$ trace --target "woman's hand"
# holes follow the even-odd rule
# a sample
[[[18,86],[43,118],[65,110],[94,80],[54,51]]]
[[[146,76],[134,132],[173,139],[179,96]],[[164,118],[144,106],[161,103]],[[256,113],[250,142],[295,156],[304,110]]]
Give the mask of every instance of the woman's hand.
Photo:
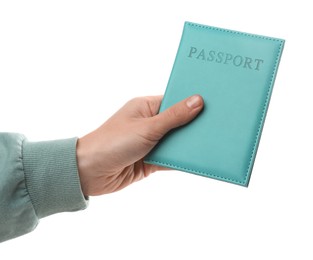
[[[146,177],[151,173],[165,168],[157,166],[143,163],[143,159],[149,152],[168,131],[172,129],[190,122],[202,110],[204,103],[200,95],[194,95],[178,103],[157,115],[162,100],[162,96],[156,96],[136,98],[129,101],[117,112],[99,128],[78,140],[77,147],[77,154],[78,166],[82,189],[85,196],[89,196],[105,194],[117,191],[125,187],[134,182]]]

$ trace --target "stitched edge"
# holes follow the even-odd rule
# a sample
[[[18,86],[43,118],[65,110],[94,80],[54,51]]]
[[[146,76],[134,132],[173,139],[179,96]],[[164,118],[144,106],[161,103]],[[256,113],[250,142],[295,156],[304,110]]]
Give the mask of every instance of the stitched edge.
[[[224,32],[241,35],[250,37],[263,39],[267,40],[274,41],[282,42],[282,39],[281,39],[270,37],[265,36],[261,35],[247,33],[233,30],[220,28],[216,27],[208,26],[194,23],[188,22],[186,22],[186,26],[187,25],[200,28],[203,29],[213,30],[218,31]]]
[[[267,94],[263,108],[262,114],[258,129],[253,147],[247,171],[245,177],[245,181],[247,180],[249,172],[250,172],[253,160],[254,154],[255,156],[257,146],[258,146],[260,135],[262,131],[262,127],[264,126],[264,121],[269,103],[275,79],[275,76],[277,73],[278,66],[282,51],[283,46],[283,42],[284,41],[280,40],[280,45],[277,54],[271,78],[268,89]]]
[[[256,38],[273,41],[279,42],[280,44],[277,54],[270,82],[268,87],[267,94],[264,105],[258,129],[256,135],[255,141],[253,146],[247,170],[243,181],[239,181],[229,178],[224,177],[206,172],[201,171],[187,168],[172,164],[153,160],[149,159],[145,162],[157,163],[163,166],[168,166],[179,170],[183,170],[198,174],[204,175],[218,179],[220,179],[243,185],[247,185],[247,182],[251,168],[253,160],[256,150],[262,127],[264,123],[264,120],[269,102],[273,85],[277,71],[278,65],[280,58],[284,41],[285,40],[255,34],[251,34],[232,30],[209,26],[187,22],[185,24],[196,28],[203,29],[219,31],[234,34],[243,35],[243,36]]]
[[[144,161],[147,162],[156,163],[162,166],[168,166],[179,170],[183,170],[188,171],[193,173],[198,174],[204,175],[216,178],[217,179],[221,179],[227,181],[228,181],[239,184],[244,185],[247,183],[244,180],[243,182],[229,178],[224,177],[217,175],[212,174],[207,172],[197,170],[184,167],[183,167],[169,163],[157,161],[155,160],[154,160],[149,159]]]

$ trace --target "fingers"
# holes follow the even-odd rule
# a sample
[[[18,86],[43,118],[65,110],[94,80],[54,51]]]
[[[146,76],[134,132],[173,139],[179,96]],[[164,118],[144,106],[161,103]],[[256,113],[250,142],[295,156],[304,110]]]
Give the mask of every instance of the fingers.
[[[143,166],[144,173],[144,177],[148,177],[151,174],[158,171],[169,171],[174,169],[164,167],[162,166],[155,165],[153,164],[148,164],[144,163]]]
[[[204,101],[200,95],[195,95],[185,99],[169,108],[157,115],[153,117],[154,129],[161,135],[160,138],[172,129],[183,125],[189,122],[195,118],[202,109],[204,105]]]

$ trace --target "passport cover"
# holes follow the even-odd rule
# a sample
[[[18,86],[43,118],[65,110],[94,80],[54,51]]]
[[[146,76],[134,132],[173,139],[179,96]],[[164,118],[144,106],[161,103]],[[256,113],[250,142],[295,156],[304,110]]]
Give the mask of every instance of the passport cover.
[[[248,186],[260,138],[285,40],[186,22],[184,26],[182,37],[163,100],[160,108],[160,112],[180,101],[194,94],[199,94],[203,97],[205,105],[204,109],[195,120],[188,124],[169,132],[147,156],[145,162],[217,179],[244,186]]]

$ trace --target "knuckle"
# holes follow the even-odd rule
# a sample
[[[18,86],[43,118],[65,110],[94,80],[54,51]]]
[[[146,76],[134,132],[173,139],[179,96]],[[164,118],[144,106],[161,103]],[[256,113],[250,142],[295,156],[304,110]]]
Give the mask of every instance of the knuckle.
[[[167,109],[166,112],[166,116],[174,120],[180,118],[181,116],[180,110],[176,108],[172,107],[174,108]]]
[[[138,97],[136,97],[131,99],[127,102],[130,104],[136,104],[141,101],[139,100],[142,98]]]

